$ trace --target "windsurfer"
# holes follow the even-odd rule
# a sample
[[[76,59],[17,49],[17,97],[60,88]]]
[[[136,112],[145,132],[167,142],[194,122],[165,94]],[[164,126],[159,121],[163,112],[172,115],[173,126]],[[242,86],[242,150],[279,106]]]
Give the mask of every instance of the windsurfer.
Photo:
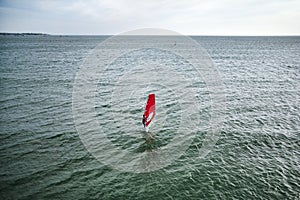
[[[145,129],[146,123],[146,117],[147,116],[143,115],[142,123],[143,123]]]

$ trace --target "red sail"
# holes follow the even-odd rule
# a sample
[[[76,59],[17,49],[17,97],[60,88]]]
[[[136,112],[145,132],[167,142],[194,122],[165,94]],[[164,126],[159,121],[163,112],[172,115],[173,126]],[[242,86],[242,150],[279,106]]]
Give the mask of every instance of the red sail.
[[[154,118],[156,114],[156,109],[155,98],[155,94],[149,94],[145,110],[144,115],[146,120],[145,123],[145,127],[148,127]]]

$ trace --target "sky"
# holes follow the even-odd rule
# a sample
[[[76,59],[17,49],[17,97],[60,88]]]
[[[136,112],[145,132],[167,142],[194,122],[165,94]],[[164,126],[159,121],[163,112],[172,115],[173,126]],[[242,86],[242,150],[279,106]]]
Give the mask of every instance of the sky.
[[[186,35],[300,35],[300,0],[64,0],[0,0],[0,32],[35,32],[52,34],[81,35],[113,35],[132,30],[142,28],[157,28],[168,29]]]

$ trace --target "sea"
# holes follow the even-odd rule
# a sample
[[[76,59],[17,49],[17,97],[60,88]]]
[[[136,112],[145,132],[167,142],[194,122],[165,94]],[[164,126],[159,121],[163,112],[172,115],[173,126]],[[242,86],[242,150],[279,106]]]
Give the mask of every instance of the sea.
[[[201,65],[201,58],[197,60],[203,68],[193,67],[189,59],[161,48],[155,48],[151,37],[143,36],[143,42],[149,42],[153,46],[134,50],[107,55],[107,52],[115,52],[120,43],[114,41],[102,46],[111,36],[10,35],[0,35],[0,199],[151,199],[287,199],[300,200],[300,36],[191,36],[191,39],[200,45],[208,63]],[[144,132],[142,122],[142,117],[148,93],[156,93],[156,116],[148,134]],[[171,36],[163,36],[155,41],[161,45],[163,41],[180,49],[182,44]],[[128,46],[136,44],[139,36],[132,36]],[[217,90],[208,83],[213,78],[219,86]],[[198,51],[189,51],[190,55],[197,57]],[[221,98],[216,98],[215,94],[222,94]],[[202,73],[202,69],[208,69],[207,73]],[[111,61],[105,66],[106,59]],[[92,64],[95,68],[86,68]],[[185,46],[181,52],[190,47]]]

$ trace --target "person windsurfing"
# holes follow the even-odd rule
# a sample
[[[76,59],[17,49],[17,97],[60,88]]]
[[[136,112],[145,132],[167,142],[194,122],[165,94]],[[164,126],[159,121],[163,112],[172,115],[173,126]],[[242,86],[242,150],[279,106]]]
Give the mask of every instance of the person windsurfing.
[[[146,127],[146,122],[147,118],[146,117],[144,113],[142,121],[144,128]]]
[[[143,113],[143,118],[142,122],[147,133],[149,130],[149,128],[156,114],[155,95],[154,93],[150,94],[149,93],[148,97],[144,114]]]

